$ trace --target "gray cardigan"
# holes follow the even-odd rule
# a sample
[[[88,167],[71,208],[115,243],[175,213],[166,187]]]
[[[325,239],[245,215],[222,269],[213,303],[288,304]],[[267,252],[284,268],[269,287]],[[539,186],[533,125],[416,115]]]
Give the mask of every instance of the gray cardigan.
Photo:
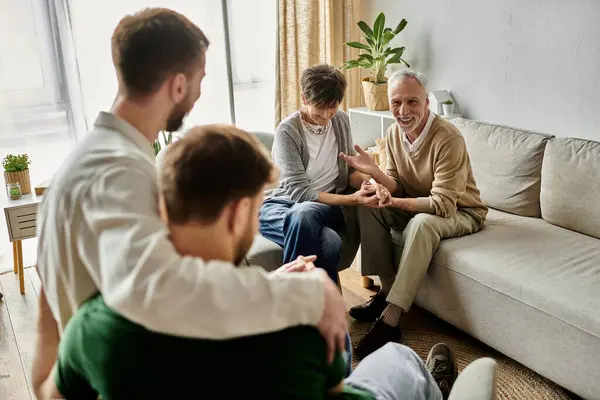
[[[296,202],[315,201],[318,197],[318,191],[310,188],[306,174],[306,170],[309,160],[309,150],[300,118],[300,112],[296,111],[281,122],[276,129],[272,151],[273,161],[280,170],[280,181],[279,186],[268,194],[268,198],[285,198]],[[332,117],[332,127],[335,134],[339,152],[347,154],[355,154],[354,146],[350,130],[349,118],[345,112],[340,110]],[[336,193],[343,192],[347,187],[349,174],[354,171],[339,157],[337,162],[339,174],[335,182]]]

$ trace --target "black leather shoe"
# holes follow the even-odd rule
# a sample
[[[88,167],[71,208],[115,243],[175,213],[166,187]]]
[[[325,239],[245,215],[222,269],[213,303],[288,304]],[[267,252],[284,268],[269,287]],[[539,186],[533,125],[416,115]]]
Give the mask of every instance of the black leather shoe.
[[[386,295],[380,290],[377,294],[373,295],[369,301],[365,303],[351,308],[348,314],[353,318],[359,321],[370,322],[375,322],[380,316],[388,304],[386,300]]]
[[[398,342],[401,338],[401,332],[399,327],[393,327],[386,324],[379,317],[364,337],[359,342],[355,349],[355,354],[362,359],[380,348],[389,342]]]

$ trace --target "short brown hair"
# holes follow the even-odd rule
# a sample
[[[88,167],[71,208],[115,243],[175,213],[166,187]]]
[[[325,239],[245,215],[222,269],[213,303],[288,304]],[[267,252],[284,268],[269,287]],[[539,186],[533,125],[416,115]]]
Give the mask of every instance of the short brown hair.
[[[136,13],[125,17],[120,21],[112,36],[112,57],[120,81],[129,95],[146,95],[154,92],[171,73],[184,73],[189,76],[202,59],[209,44],[207,39],[203,32],[183,15],[165,8],[147,8]]]
[[[183,224],[192,220],[208,223],[216,220],[228,202],[257,195],[267,183],[272,183],[275,177],[275,171],[270,156],[257,138],[244,131],[228,125],[208,125],[194,128],[186,133],[182,139],[172,144],[166,152],[161,170],[160,185],[169,221],[175,224]]]
[[[323,64],[310,67],[303,71],[300,82],[302,92],[308,104],[313,104],[318,107],[336,107],[343,99],[347,85],[347,80],[341,71],[330,65]]]

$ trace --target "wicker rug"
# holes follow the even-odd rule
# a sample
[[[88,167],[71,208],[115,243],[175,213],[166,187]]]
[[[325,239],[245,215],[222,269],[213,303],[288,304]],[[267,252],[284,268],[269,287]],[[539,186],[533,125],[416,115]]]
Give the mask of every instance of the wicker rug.
[[[568,400],[577,399],[556,384],[544,378],[513,360],[495,351],[487,346],[438,319],[426,312],[415,307],[410,313],[403,317],[401,321],[403,328],[402,344],[412,348],[424,361],[431,347],[437,343],[443,342],[450,346],[454,352],[460,371],[477,358],[486,357],[492,357],[497,361],[499,369],[498,384],[498,399],[507,400],[521,399],[534,400]],[[350,320],[350,334],[352,342],[355,346],[371,326],[367,323],[361,323]],[[353,365],[357,364],[359,360],[353,359]]]

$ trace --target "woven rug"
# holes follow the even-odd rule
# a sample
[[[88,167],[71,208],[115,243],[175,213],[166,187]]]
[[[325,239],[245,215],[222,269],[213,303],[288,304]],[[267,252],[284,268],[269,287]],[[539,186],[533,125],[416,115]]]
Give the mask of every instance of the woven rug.
[[[450,346],[454,353],[458,364],[459,371],[463,370],[470,362],[482,357],[492,357],[498,362],[498,400],[506,400],[523,399],[532,400],[569,400],[578,399],[557,385],[544,378],[513,360],[499,353],[448,324],[436,318],[427,312],[414,307],[408,315],[402,317],[401,323],[403,327],[401,343],[413,349],[424,361],[431,347],[437,343],[442,342]],[[370,323],[361,323],[350,319],[350,336],[354,346],[361,339],[370,327]],[[353,364],[355,367],[359,360],[354,357]]]

